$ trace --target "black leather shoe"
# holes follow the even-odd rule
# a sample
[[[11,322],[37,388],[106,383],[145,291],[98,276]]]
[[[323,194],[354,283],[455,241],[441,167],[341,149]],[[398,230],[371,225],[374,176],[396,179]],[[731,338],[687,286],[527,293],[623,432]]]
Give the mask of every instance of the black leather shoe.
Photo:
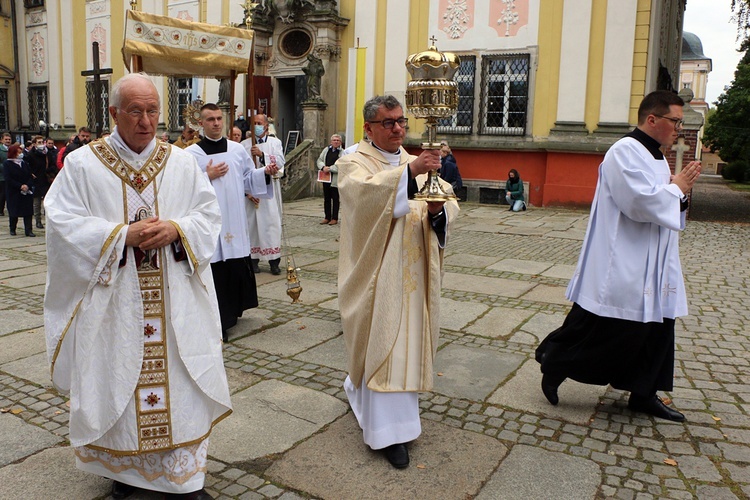
[[[113,481],[111,495],[113,499],[118,500],[124,499],[128,497],[134,493],[136,488],[133,486],[117,481]]]
[[[549,402],[553,405],[558,405],[559,399],[557,391],[560,384],[564,381],[566,377],[556,376],[544,373],[542,378],[541,385],[543,393]]]
[[[628,408],[634,411],[649,414],[659,418],[677,422],[685,422],[685,417],[682,413],[667,406],[663,402],[657,395],[650,397],[644,397],[631,394],[628,403]]]
[[[10,235],[15,236],[16,236],[17,232],[16,234],[16,230],[10,230]]]
[[[406,468],[409,464],[409,456],[407,446],[403,443],[396,444],[385,447],[385,456],[392,466],[398,469]]]
[[[44,229],[44,225],[41,222],[37,222],[36,224],[36,228],[39,229]]]
[[[277,265],[272,265],[270,266],[271,270],[271,274],[274,275],[280,275],[281,271],[279,266]]]
[[[36,235],[32,232],[30,231],[25,233],[25,236],[30,237],[36,237]]]
[[[257,262],[253,262],[252,265],[253,272],[254,274],[258,274],[260,273],[260,269],[258,264]]]

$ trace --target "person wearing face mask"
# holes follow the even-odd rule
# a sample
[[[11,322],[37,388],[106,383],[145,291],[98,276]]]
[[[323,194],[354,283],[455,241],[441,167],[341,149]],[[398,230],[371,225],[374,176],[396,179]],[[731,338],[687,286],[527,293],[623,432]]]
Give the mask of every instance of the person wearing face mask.
[[[250,238],[253,270],[256,274],[260,272],[259,265],[260,260],[268,261],[272,275],[277,275],[281,273],[280,267],[281,247],[281,214],[278,201],[261,200],[251,196],[246,203],[246,208]],[[263,114],[258,114],[253,117],[254,126],[253,131],[257,142],[254,146],[251,139],[244,140],[242,144],[255,161],[256,168],[264,168],[269,165],[275,165],[278,169],[278,173],[273,180],[274,197],[281,197],[281,193],[278,178],[283,175],[285,162],[283,148],[281,141],[275,137],[269,136],[269,122],[267,116]]]
[[[511,169],[508,174],[508,179],[506,182],[506,200],[509,205],[509,211],[517,212],[521,210],[526,210],[526,205],[523,192],[523,184],[516,169]]]
[[[35,187],[33,197],[33,211],[37,229],[43,229],[42,216],[42,201],[49,188],[49,175],[52,170],[56,171],[56,165],[50,169],[48,156],[43,136],[33,136],[31,150],[25,158],[30,167],[34,182]]]
[[[34,237],[32,230],[33,199],[34,183],[30,168],[24,159],[23,148],[18,144],[14,144],[9,147],[7,155],[8,159],[3,163],[3,173],[5,178],[10,235],[16,236],[18,218],[23,218],[25,233],[27,237]]]
[[[71,153],[77,149],[89,143],[91,138],[91,130],[87,127],[84,126],[79,128],[78,133],[72,141],[66,146],[65,150],[62,154],[62,160],[63,164],[66,157]]]

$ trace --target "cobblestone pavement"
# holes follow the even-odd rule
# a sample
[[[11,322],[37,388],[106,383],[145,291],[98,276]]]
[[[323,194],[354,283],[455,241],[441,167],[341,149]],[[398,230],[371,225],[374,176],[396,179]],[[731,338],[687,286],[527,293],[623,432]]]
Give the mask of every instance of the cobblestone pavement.
[[[540,374],[532,354],[539,340],[560,324],[569,307],[563,292],[575,265],[588,216],[587,211],[533,208],[514,215],[497,206],[464,204],[446,250],[441,342],[436,361],[436,391],[419,397],[425,434],[412,445],[412,467],[398,472],[363,446],[341,385],[346,374],[336,297],[337,227],[317,225],[323,210],[321,199],[311,199],[285,204],[286,231],[303,281],[302,304],[293,304],[286,298],[284,281],[263,269],[258,276],[260,307],[245,313],[225,347],[225,359],[236,412],[212,434],[206,487],[215,498],[512,498],[750,498],[750,378],[749,305],[750,225],[690,221],[680,243],[691,315],[678,320],[673,405],[688,416],[685,424],[662,421],[626,410],[627,394],[611,388],[595,388],[567,382],[560,388],[561,404],[555,408],[546,403],[539,388]],[[109,481],[76,472],[68,442],[68,400],[51,388],[43,341],[42,300],[44,289],[45,253],[43,238],[9,237],[4,228],[8,218],[0,218],[0,410],[0,498],[16,498],[22,486],[31,498],[108,498]],[[62,494],[59,484],[77,481],[80,489]],[[161,498],[142,491],[131,498]],[[427,493],[432,484],[442,485],[439,494]]]

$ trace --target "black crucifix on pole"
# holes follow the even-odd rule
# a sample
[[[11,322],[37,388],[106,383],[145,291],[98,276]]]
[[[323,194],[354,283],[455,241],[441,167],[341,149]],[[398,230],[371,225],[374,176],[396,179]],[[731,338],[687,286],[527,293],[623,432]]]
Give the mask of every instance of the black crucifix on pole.
[[[102,115],[103,105],[101,93],[101,75],[112,74],[113,70],[110,68],[100,68],[99,53],[99,42],[92,42],[93,58],[93,70],[82,71],[81,75],[85,77],[94,76],[93,100],[95,124],[95,129],[96,136],[98,139],[101,135],[103,127],[103,121],[104,117]]]

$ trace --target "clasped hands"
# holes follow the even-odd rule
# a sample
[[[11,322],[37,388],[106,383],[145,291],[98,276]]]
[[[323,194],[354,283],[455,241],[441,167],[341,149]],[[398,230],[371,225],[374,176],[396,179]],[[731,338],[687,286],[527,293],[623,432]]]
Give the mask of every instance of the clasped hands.
[[[216,165],[213,164],[213,160],[209,160],[209,161],[206,167],[206,172],[210,180],[212,181],[223,176],[227,174],[229,170],[229,166],[224,162],[217,163]],[[264,171],[265,174],[271,176],[275,175],[279,170],[278,166],[275,163],[265,166]]]
[[[174,225],[167,221],[158,219],[160,217],[152,217],[140,220],[129,225],[125,242],[126,246],[137,247],[143,251],[151,250],[161,248],[170,244],[179,238],[179,234]]]
[[[702,169],[700,161],[692,161],[677,174],[670,177],[671,182],[679,187],[683,194],[686,195],[692,189],[700,174]]]

